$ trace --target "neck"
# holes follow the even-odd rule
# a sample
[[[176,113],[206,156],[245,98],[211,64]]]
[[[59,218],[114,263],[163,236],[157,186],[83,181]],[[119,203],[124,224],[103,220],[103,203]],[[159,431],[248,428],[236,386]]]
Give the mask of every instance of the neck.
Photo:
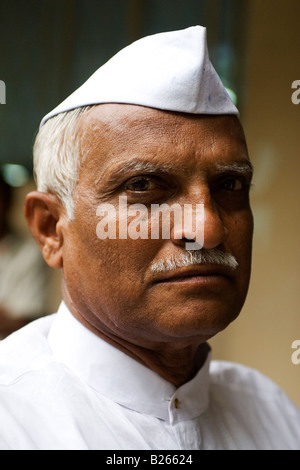
[[[177,387],[182,385],[192,379],[204,363],[210,350],[210,346],[206,342],[183,346],[176,344],[171,346],[159,345],[159,347],[149,349],[129,342],[110,334],[104,333],[95,328],[82,317],[73,312],[74,316],[89,329],[104,340],[110,344],[150,369],[154,371],[167,381]]]
[[[203,365],[210,350],[208,343],[203,343],[196,346],[192,345],[169,350],[162,349],[153,351],[154,350],[148,350],[130,345],[130,348],[125,350],[116,344],[114,345],[132,357],[157,373],[167,381],[178,387],[191,380]]]
[[[157,373],[167,381],[177,387],[182,385],[192,379],[204,363],[210,350],[205,338],[198,337],[195,341],[190,343],[173,341],[162,343],[152,343],[151,347],[147,346],[142,346],[135,342],[131,342],[113,334],[111,331],[103,327],[95,326],[82,315],[78,311],[65,289],[63,283],[63,298],[69,309],[78,320],[96,335],[134,359]]]
[[[148,349],[112,336],[104,334],[96,330],[95,333],[110,344],[150,369],[154,371],[164,379],[178,388],[179,387],[193,378],[206,361],[208,354],[210,350],[210,346],[205,342],[200,344],[172,348],[166,347],[160,347],[156,349]]]

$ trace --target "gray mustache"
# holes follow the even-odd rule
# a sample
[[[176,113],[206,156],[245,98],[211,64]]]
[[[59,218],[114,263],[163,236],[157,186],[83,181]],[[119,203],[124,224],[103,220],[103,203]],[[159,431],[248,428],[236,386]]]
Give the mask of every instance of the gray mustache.
[[[233,255],[224,252],[220,250],[214,249],[206,250],[208,249],[202,249],[198,251],[191,250],[191,251],[188,250],[178,255],[171,258],[155,261],[151,264],[150,268],[153,273],[158,273],[170,271],[174,270],[178,268],[190,266],[194,265],[209,264],[215,264],[224,266],[234,270],[238,267],[238,263],[236,259]]]

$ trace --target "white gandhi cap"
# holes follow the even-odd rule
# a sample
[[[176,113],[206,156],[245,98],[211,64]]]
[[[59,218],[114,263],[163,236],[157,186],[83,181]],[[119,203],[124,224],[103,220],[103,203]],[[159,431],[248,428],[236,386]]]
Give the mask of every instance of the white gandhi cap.
[[[206,37],[206,28],[199,26],[194,26],[182,30],[155,34],[141,39],[124,48],[101,67],[79,88],[58,106],[44,117],[41,122],[41,126],[50,118],[59,113],[71,110],[82,106],[105,103],[122,103],[138,105],[164,110],[198,114],[238,114],[238,111],[231,100],[209,59]]]

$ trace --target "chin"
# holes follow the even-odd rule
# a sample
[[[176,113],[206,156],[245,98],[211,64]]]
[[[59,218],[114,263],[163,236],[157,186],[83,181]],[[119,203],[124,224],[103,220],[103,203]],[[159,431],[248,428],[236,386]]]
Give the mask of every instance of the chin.
[[[160,320],[157,325],[158,330],[167,336],[175,338],[194,338],[198,337],[202,341],[206,341],[225,329],[232,322],[236,319],[239,314],[239,311],[234,311],[231,309],[220,308],[220,305],[213,307],[210,304],[210,307],[202,305],[196,308],[186,308],[169,310],[167,314],[161,316]]]

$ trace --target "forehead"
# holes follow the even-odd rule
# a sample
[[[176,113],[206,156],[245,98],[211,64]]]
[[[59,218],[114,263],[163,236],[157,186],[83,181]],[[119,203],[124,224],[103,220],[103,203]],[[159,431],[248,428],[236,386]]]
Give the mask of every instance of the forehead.
[[[95,165],[103,170],[111,169],[113,165],[123,163],[130,166],[130,162],[135,165],[139,161],[150,165],[160,164],[165,167],[170,166],[174,168],[184,166],[189,167],[200,164],[219,163],[228,163],[249,160],[243,131],[238,119],[234,116],[191,115],[164,111],[132,105],[106,104],[94,107],[82,117],[79,127],[79,134],[82,144],[82,152],[84,156],[84,164],[91,168]]]

